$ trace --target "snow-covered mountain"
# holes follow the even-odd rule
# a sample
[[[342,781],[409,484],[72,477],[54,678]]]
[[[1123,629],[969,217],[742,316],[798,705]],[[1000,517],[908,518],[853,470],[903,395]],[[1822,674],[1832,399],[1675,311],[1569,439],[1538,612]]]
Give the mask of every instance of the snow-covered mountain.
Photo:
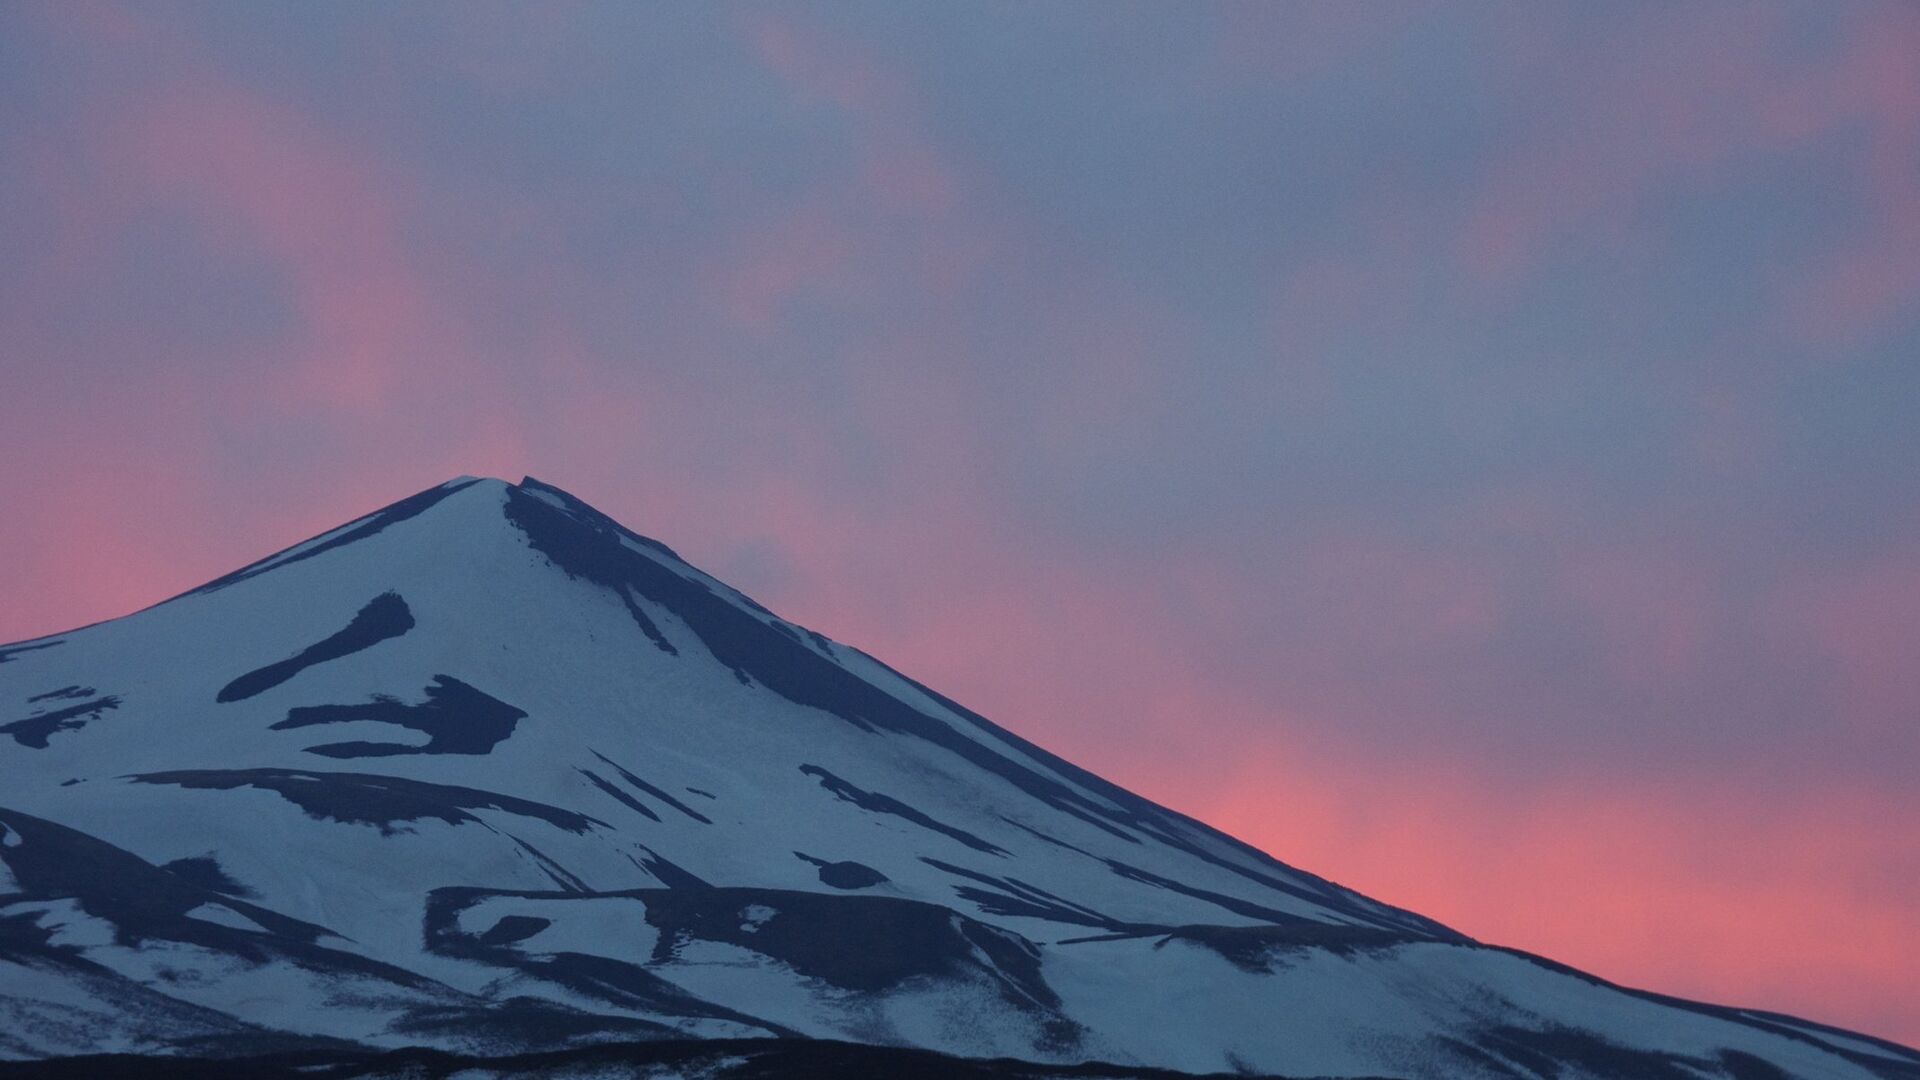
[[[648,1040],[798,1037],[1057,1064],[1090,1061],[1198,1072],[1407,1077],[1920,1078],[1920,1054],[1808,1022],[1626,990],[1543,959],[1486,945],[1308,874],[1070,765],[855,649],[796,626],[553,486],[465,478],[425,491],[145,611],[67,634],[0,647],[0,1054],[21,1059],[100,1052],[239,1056],[292,1050],[421,1047],[499,1055]]]

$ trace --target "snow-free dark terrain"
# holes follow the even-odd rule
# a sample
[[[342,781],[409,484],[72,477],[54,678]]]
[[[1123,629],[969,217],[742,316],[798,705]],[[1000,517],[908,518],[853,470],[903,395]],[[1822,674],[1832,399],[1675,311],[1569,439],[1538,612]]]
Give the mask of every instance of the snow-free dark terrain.
[[[519,1075],[773,1075],[808,1071],[973,1076],[1159,1075],[1158,1070],[1353,1077],[1920,1078],[1920,1054],[1813,1023],[1623,989],[1549,961],[1492,946],[1317,878],[1063,762],[859,651],[792,624],[552,486],[464,478],[433,488],[135,615],[0,650],[0,1054],[57,1075],[206,1073],[192,1058],[246,1059],[234,1074],[385,1075],[412,1060]],[[149,1060],[44,1061],[89,1054],[144,1054]]]

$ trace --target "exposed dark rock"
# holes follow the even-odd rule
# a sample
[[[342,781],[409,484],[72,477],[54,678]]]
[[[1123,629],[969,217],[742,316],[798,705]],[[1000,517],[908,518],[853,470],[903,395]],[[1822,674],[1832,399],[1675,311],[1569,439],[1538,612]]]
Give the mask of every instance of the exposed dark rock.
[[[611,768],[627,783],[636,789],[662,802],[688,817],[703,824],[712,824],[711,820],[688,806],[662,789],[640,778],[633,773],[597,751],[593,751],[594,755]]]
[[[947,836],[977,851],[1002,856],[1008,854],[1005,850],[965,830],[945,824],[891,796],[864,790],[815,765],[802,764],[799,771],[818,779],[821,785],[840,799],[872,812],[898,817],[918,826]]]
[[[118,697],[108,696],[35,715],[0,726],[0,732],[10,735],[19,745],[34,749],[48,749],[50,737],[59,732],[83,728],[89,720],[97,718],[101,712],[118,708],[121,702]]]
[[[181,858],[164,864],[160,868],[201,887],[229,896],[250,897],[253,893],[228,875],[213,854],[201,856]]]
[[[324,705],[292,708],[285,719],[270,726],[272,730],[286,730],[333,723],[366,722],[386,723],[426,733],[430,739],[424,746],[357,741],[307,746],[306,752],[337,758],[371,757],[416,754],[484,754],[512,735],[518,722],[529,714],[448,675],[436,675],[424,691],[425,702],[409,705],[390,697],[377,695],[371,703],[356,705]]]
[[[837,889],[852,890],[867,888],[886,883],[889,879],[879,871],[860,863],[852,861],[828,861],[795,851],[797,857],[816,866],[818,876],[822,883]]]
[[[247,699],[288,680],[307,668],[355,653],[385,640],[403,635],[415,625],[411,610],[397,593],[387,592],[372,599],[357,612],[346,627],[293,656],[238,676],[216,694],[217,702],[228,703]]]
[[[63,644],[65,639],[55,639],[23,644],[16,644],[0,647],[0,664],[6,663],[14,659],[17,654],[50,648]]]
[[[400,823],[432,819],[455,825],[479,822],[469,810],[493,809],[537,819],[570,832],[581,833],[594,826],[607,827],[605,822],[580,813],[506,795],[450,785],[442,785],[378,775],[275,769],[187,770],[142,774],[131,777],[135,782],[221,790],[255,788],[274,792],[315,818],[350,824],[372,824],[389,833]]]

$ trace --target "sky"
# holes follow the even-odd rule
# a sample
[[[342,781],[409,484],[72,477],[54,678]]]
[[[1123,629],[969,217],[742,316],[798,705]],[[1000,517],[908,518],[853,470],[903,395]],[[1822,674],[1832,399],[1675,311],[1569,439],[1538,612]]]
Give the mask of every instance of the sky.
[[[106,4],[22,0],[0,6],[0,597],[0,641],[32,637],[132,611],[452,475],[535,476],[568,489],[799,622],[865,649],[1080,764],[1367,894],[1635,986],[1801,1015],[1920,1045],[1920,72],[1920,8],[1905,3],[1093,4]]]

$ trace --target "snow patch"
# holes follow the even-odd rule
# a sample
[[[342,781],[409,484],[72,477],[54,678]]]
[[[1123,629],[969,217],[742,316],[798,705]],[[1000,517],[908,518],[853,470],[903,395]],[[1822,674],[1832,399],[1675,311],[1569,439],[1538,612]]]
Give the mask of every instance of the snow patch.
[[[251,932],[267,933],[271,932],[254,920],[223,904],[208,902],[200,905],[186,912],[185,917]]]

